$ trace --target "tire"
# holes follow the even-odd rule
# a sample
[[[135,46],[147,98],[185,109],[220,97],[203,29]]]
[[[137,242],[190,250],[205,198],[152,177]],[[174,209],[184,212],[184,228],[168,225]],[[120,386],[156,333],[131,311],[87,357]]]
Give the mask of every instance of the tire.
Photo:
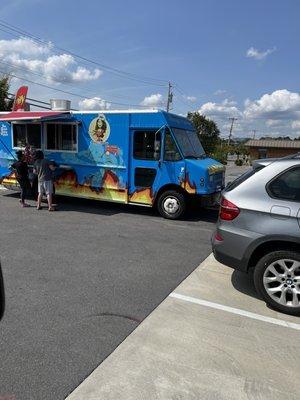
[[[167,219],[174,219],[172,220],[178,219],[184,214],[186,207],[186,203],[185,196],[181,193],[174,190],[171,190],[164,192],[160,195],[158,199],[157,206],[159,212],[161,216]]]
[[[254,270],[254,282],[257,292],[261,295],[268,305],[277,310],[287,314],[300,316],[300,252],[282,250],[271,252],[260,259]]]

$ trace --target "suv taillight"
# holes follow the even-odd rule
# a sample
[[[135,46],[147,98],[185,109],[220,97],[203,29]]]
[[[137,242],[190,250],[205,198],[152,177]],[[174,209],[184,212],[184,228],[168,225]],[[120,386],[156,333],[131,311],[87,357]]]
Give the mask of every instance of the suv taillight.
[[[240,211],[238,207],[234,204],[223,197],[221,201],[220,211],[219,215],[220,219],[228,221],[230,221],[234,219],[239,215]]]

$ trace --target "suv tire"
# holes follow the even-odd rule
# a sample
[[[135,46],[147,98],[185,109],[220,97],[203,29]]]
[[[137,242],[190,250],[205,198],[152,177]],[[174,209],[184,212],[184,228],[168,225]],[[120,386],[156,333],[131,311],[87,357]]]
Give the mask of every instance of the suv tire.
[[[268,305],[277,310],[287,314],[296,315],[300,315],[300,253],[292,251],[282,250],[270,253],[261,258],[254,270],[254,282],[257,292],[261,295]]]
[[[160,195],[158,199],[157,206],[159,212],[161,216],[165,218],[174,220],[180,218],[184,214],[186,207],[186,203],[185,196],[181,193],[174,190],[171,190],[164,192]]]

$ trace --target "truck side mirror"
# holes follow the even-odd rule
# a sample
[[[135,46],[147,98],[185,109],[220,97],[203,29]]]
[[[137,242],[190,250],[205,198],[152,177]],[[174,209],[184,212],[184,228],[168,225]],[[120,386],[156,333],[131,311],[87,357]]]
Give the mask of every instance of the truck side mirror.
[[[1,264],[0,265],[0,321],[2,318],[4,313],[5,305],[5,301],[4,286],[3,277],[2,273]]]

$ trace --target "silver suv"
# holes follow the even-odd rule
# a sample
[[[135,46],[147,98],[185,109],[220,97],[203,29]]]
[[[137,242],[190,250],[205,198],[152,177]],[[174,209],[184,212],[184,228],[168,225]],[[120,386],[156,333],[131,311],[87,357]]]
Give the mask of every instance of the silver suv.
[[[268,304],[279,311],[294,315],[300,315],[300,153],[293,156],[277,159],[267,159],[255,161],[251,169],[228,185],[222,193],[221,204],[218,223],[212,239],[213,251],[217,260],[226,265],[245,272],[254,269],[254,281],[256,289]]]

